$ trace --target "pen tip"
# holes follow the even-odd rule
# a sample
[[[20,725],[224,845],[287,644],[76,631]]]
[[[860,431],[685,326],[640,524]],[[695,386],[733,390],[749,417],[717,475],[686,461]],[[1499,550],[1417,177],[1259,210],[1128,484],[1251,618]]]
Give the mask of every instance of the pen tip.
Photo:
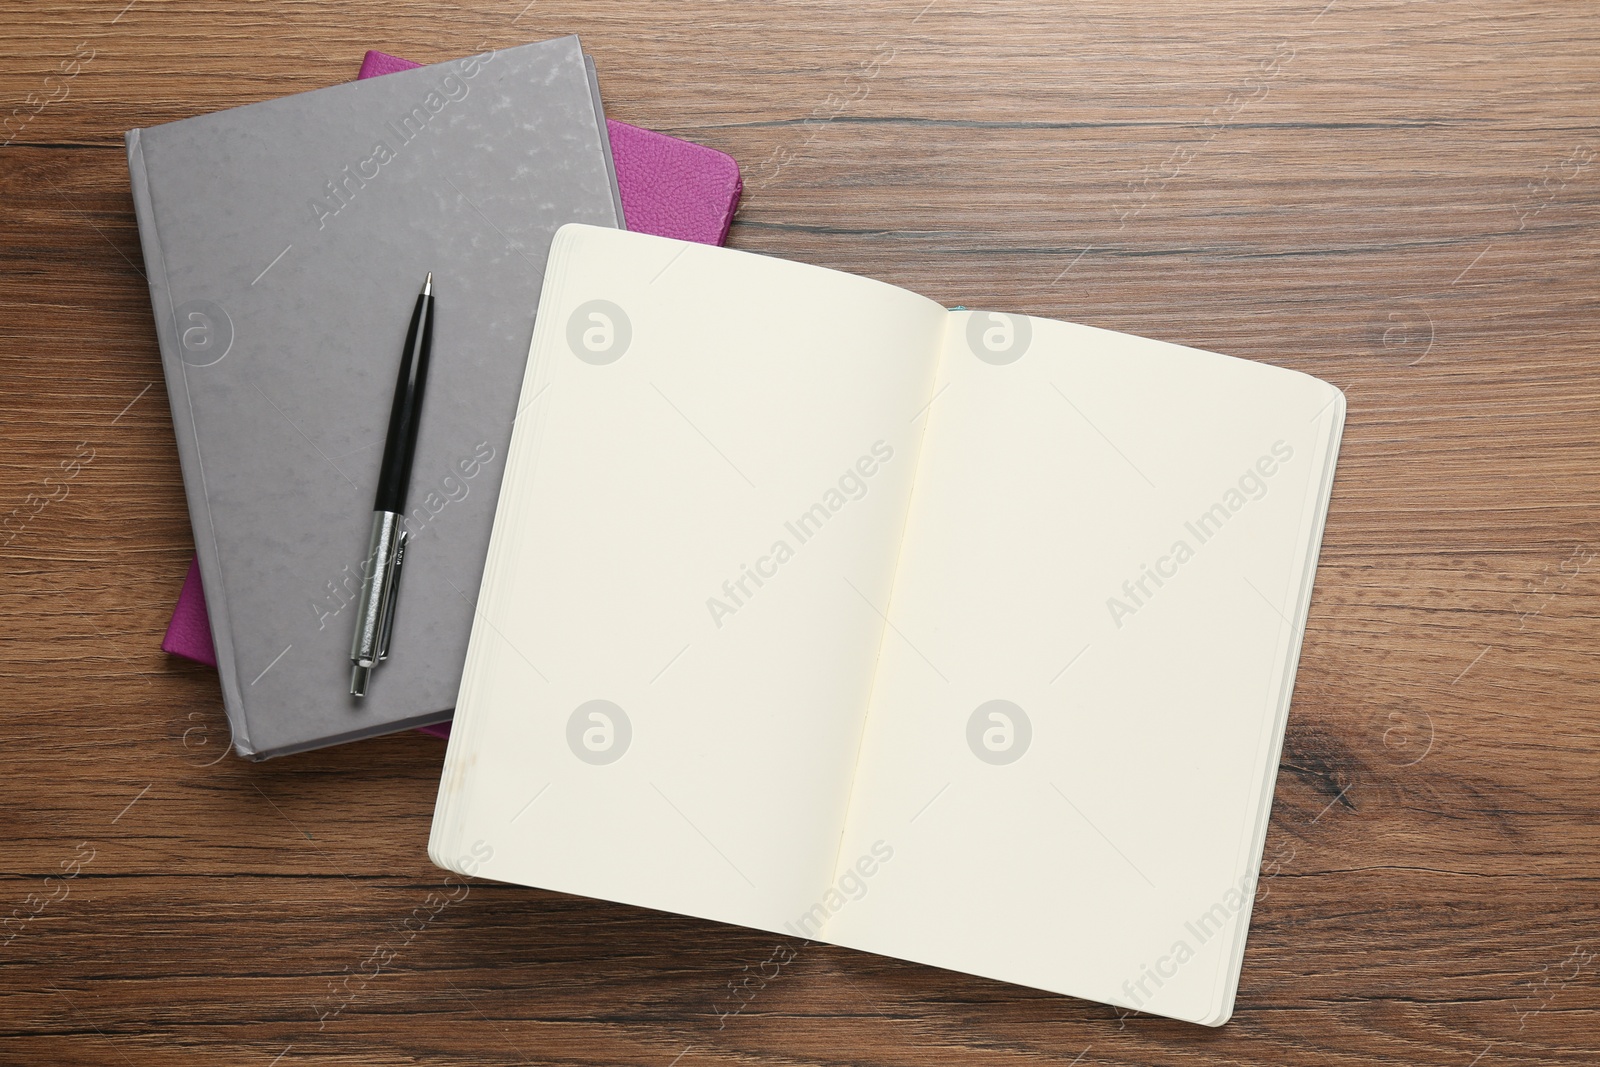
[[[422,291],[422,295],[431,295],[431,289],[432,275],[429,271],[426,276],[425,283]]]

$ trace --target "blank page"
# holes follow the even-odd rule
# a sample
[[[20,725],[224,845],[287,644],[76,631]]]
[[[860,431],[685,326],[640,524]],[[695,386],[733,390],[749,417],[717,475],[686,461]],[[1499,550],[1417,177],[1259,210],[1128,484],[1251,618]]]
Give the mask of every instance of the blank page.
[[[834,873],[856,892],[828,916],[821,936],[836,943],[1184,1019],[1219,1025],[1230,1010],[1344,408],[1337,389],[1297,372],[1077,325],[976,312],[951,314],[844,839]]]
[[[562,229],[553,247],[429,847],[436,863],[509,881],[774,930],[803,911],[828,884],[837,849],[922,434],[947,312],[929,300],[882,283],[766,257],[593,227]]]

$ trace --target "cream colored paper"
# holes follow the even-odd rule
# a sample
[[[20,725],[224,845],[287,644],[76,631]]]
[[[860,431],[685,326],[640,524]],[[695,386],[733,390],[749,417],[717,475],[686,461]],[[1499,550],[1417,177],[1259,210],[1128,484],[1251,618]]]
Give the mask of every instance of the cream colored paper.
[[[980,312],[954,312],[885,284],[779,260],[588,227],[565,227],[554,243],[430,845],[436,863],[469,873],[818,939],[1215,1026],[1230,1014],[1345,406],[1337,389],[1297,372],[1071,324]]]

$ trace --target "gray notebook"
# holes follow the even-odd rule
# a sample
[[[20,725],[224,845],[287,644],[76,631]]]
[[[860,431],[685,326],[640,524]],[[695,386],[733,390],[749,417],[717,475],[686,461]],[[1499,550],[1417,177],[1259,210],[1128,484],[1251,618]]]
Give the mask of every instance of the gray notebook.
[[[455,702],[550,240],[568,221],[620,228],[622,215],[596,83],[576,37],[566,37],[187,119],[127,134],[133,196],[226,709],[238,753],[257,760],[443,720]],[[408,547],[391,648],[364,701],[349,696],[349,651],[372,505],[401,348],[416,295],[426,272],[433,272],[436,307],[432,361],[407,507]]]

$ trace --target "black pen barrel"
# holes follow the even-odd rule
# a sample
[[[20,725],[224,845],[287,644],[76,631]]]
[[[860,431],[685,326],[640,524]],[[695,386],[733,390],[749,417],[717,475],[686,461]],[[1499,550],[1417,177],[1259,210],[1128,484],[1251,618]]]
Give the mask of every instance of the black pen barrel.
[[[419,425],[430,356],[434,300],[430,281],[418,297],[408,330],[395,391],[374,507],[378,511],[404,513]]]

